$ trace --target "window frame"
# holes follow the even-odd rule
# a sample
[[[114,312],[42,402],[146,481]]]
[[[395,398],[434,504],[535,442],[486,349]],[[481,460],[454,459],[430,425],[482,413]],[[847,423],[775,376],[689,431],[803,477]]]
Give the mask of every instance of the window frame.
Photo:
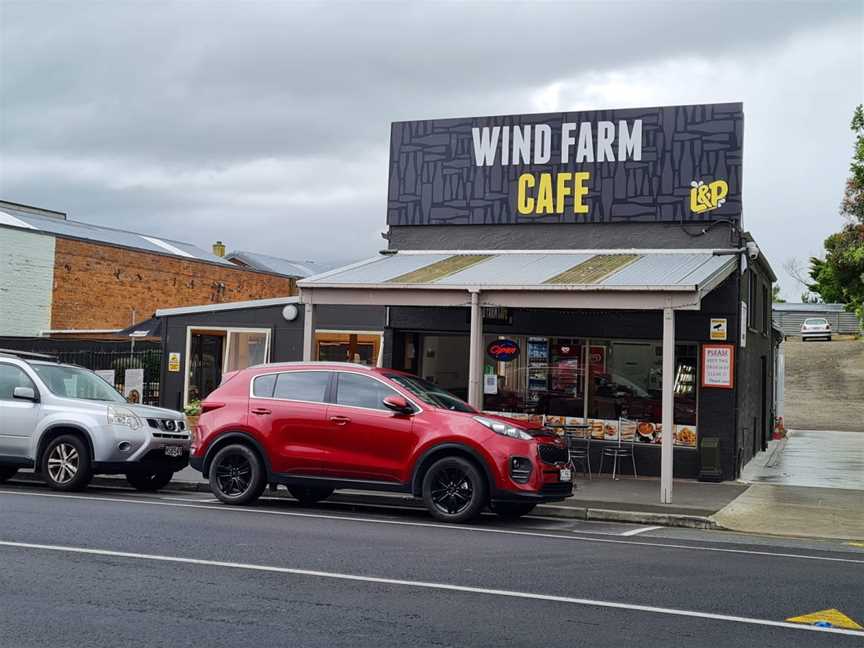
[[[325,405],[329,405],[332,398],[334,379],[334,369],[299,368],[288,370],[284,369],[271,371],[255,375],[250,381],[249,390],[249,396],[250,400],[270,400],[284,402],[292,402]],[[330,374],[325,388],[322,401],[311,401],[307,400],[276,397],[275,391],[279,375],[290,373],[323,373]],[[254,384],[257,379],[275,374],[274,391],[272,396],[256,396],[254,393]]]
[[[330,406],[343,407],[354,409],[359,409],[367,411],[382,412],[393,414],[394,412],[386,408],[371,408],[362,406],[343,404],[336,402],[338,395],[338,379],[341,374],[351,374],[363,377],[379,382],[397,395],[403,398],[411,405],[414,410],[411,415],[416,415],[424,411],[424,408],[413,399],[405,394],[398,388],[381,377],[372,373],[362,373],[358,371],[335,370],[333,379],[331,385],[332,391],[330,395]]]
[[[19,370],[27,379],[30,383],[30,386],[34,391],[35,396],[41,401],[41,394],[35,380],[20,366],[9,362],[0,362],[0,367],[10,367]],[[15,397],[7,399],[0,396],[0,402],[16,402]],[[16,399],[19,401],[22,399]]]
[[[265,333],[265,344],[264,363],[270,362],[272,334],[272,328],[254,327],[201,326],[189,325],[186,327],[185,348],[185,362],[180,363],[184,375],[183,392],[183,407],[189,407],[189,371],[192,335],[196,333],[224,333],[225,340],[223,348],[221,372],[223,376],[226,372],[227,363],[230,356],[230,345],[231,333]]]

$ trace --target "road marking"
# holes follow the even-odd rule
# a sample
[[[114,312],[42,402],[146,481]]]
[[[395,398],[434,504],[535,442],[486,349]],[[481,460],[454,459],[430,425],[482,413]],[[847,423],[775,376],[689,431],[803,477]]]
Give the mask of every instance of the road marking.
[[[159,497],[160,500],[171,501],[191,502],[196,503],[216,503],[220,501],[215,498],[195,498],[173,497]]]
[[[556,539],[561,540],[628,545],[633,546],[736,554],[857,564],[864,565],[864,559],[845,558],[715,547],[708,547],[678,544],[560,534],[449,524],[432,523],[332,515],[328,514],[274,511],[257,508],[247,508],[236,506],[219,506],[163,501],[151,499],[138,499],[50,493],[0,490],[0,495],[8,495],[87,500],[97,502],[114,502],[206,510],[242,514],[257,514],[366,523],[409,527],[432,528],[448,531],[458,531]]]
[[[827,609],[808,614],[787,618],[787,622],[812,625],[819,623],[828,623],[833,627],[854,630],[864,630],[862,626],[838,610],[836,609]]]
[[[784,628],[801,631],[810,631],[861,636],[858,632],[849,629],[817,626],[730,615],[671,608],[526,592],[401,579],[254,564],[117,551],[79,547],[4,541],[0,541],[0,546],[23,549],[92,555],[149,561],[184,564],[285,574],[428,589],[460,592],[514,598],[566,603],[583,606],[600,607],[646,612],[684,617],[705,619]]]
[[[617,535],[624,536],[635,536],[650,531],[662,528],[661,526],[648,526],[629,530],[623,532]]]

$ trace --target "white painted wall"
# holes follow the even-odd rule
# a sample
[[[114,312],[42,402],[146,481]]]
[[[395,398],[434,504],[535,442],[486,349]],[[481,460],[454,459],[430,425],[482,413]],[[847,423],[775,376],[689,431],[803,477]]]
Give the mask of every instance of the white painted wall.
[[[38,336],[40,332],[51,328],[51,308],[53,289],[53,274],[55,250],[55,237],[4,227],[0,227],[0,336]]]

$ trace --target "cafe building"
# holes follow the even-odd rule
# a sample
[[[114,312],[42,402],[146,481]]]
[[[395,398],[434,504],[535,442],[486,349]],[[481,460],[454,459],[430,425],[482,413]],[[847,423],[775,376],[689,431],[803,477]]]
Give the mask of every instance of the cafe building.
[[[387,217],[387,248],[373,258],[301,280],[290,353],[267,353],[268,360],[323,359],[319,331],[332,331],[334,314],[344,328],[380,337],[379,355],[360,360],[414,373],[445,387],[480,409],[547,425],[587,426],[595,471],[604,446],[631,446],[638,475],[660,475],[660,501],[671,502],[673,477],[721,481],[737,478],[743,465],[768,443],[774,418],[774,343],[770,316],[773,270],[742,223],[743,106],[722,104],[401,122],[392,124]],[[352,326],[349,308],[366,319]],[[356,360],[346,347],[338,352]]]
[[[671,498],[671,477],[734,480],[743,465],[767,444],[773,421],[773,344],[769,301],[774,272],[742,224],[743,106],[723,104],[402,122],[392,125],[387,222],[388,247],[376,258],[299,281],[307,332],[314,330],[316,308],[340,304],[385,307],[383,365],[415,373],[457,393],[478,408],[532,421],[588,425],[597,457],[604,444],[633,443],[638,474],[664,476],[661,499]],[[303,357],[314,357],[308,343]]]

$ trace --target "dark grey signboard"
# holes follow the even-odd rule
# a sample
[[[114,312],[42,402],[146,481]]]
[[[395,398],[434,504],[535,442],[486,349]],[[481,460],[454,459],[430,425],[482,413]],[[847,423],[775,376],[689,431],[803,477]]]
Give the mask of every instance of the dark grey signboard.
[[[392,125],[388,204],[388,225],[403,225],[619,222],[695,222],[741,218],[743,108],[741,103],[716,104],[397,122]]]

